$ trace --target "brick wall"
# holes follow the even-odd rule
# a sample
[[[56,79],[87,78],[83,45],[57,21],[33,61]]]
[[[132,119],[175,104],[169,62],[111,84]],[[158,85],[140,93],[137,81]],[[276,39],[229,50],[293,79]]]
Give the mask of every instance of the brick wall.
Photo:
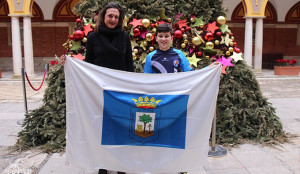
[[[34,53],[34,57],[48,57],[55,56],[55,54],[59,56],[63,54],[64,50],[65,50],[62,44],[66,42],[68,34],[68,27],[33,27],[32,30],[33,43]]]
[[[3,57],[12,57],[12,46],[10,45],[8,45],[8,28],[6,27],[0,27],[0,33],[1,31],[0,38],[0,58]]]
[[[297,28],[277,28],[273,27],[275,28],[264,28],[263,32],[263,54],[268,53],[283,53],[284,56],[300,56],[300,47],[297,43],[297,37],[300,37],[300,36],[297,36]],[[230,32],[234,33],[235,42],[237,42],[238,46],[241,50],[243,53],[244,51],[244,36],[245,28],[243,27],[233,27],[229,29],[232,31]],[[253,56],[254,54],[254,42],[253,44]]]
[[[229,28],[233,34],[235,39],[234,38],[234,42],[236,42],[237,43],[237,47],[241,49],[242,52],[244,52],[244,36],[245,28],[243,27],[231,27],[233,28]]]
[[[63,54],[64,50],[65,50],[62,44],[66,42],[69,30],[68,27],[32,27],[33,49],[33,56],[36,57],[53,57],[57,54],[59,56]],[[8,42],[8,36],[8,28],[6,27],[0,27],[1,34],[0,35],[0,58],[3,57],[12,57],[12,47]],[[22,54],[24,57],[23,47],[22,45]]]
[[[263,45],[264,45],[263,49],[263,53],[283,53],[284,56],[300,56],[300,46],[297,46],[297,37],[300,37],[300,36],[297,36],[297,29],[295,28],[264,28],[264,41]]]
[[[55,26],[51,27],[47,27],[32,27],[33,44],[34,56],[37,59],[45,57],[54,57],[55,55],[59,56],[63,54],[65,48],[61,45],[66,42],[69,31],[69,27],[61,27]],[[264,32],[263,35],[264,39],[263,44],[263,54],[270,53],[282,53],[284,57],[292,57],[300,58],[300,46],[297,46],[297,36],[297,28],[278,28],[269,26],[264,28]],[[1,34],[0,35],[0,59],[5,58],[12,57],[12,49],[11,45],[8,45],[9,38],[8,34],[10,33],[7,27],[0,27]],[[234,33],[235,41],[238,45],[242,52],[244,52],[244,30],[245,32],[244,24],[230,24],[230,30]],[[254,44],[253,46],[253,57],[254,55]],[[22,51],[23,53],[23,46]]]

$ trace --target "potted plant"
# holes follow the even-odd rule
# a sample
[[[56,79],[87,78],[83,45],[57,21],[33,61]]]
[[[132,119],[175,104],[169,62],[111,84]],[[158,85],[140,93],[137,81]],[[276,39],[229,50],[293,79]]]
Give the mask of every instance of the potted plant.
[[[274,66],[274,74],[277,75],[283,76],[286,75],[291,76],[295,76],[299,75],[300,66],[294,66],[297,64],[297,60],[293,59],[277,59],[276,62],[277,66]]]

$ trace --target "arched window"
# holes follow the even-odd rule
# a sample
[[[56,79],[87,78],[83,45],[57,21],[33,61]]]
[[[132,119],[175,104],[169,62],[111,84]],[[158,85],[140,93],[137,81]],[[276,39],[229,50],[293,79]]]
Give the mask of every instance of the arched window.
[[[268,2],[266,6],[265,13],[266,18],[264,19],[264,23],[276,23],[277,21],[277,13],[273,5],[269,2]],[[242,2],[237,5],[232,14],[231,21],[234,22],[244,23],[245,21],[244,17],[245,15],[243,3]]]
[[[11,21],[11,17],[9,15],[8,17],[9,11],[9,9],[8,4],[6,0],[0,0],[0,21]]]
[[[76,16],[77,15],[73,14],[72,10],[76,3],[80,2],[80,0],[60,0],[56,5],[53,12],[53,20],[58,22],[62,21],[69,22],[73,22],[76,20]]]
[[[8,4],[6,0],[0,0],[0,21],[7,22],[11,21],[11,17],[9,15],[8,17],[9,13],[9,9]],[[37,3],[35,2],[33,2],[32,12],[33,18],[32,16],[32,21],[38,22],[39,21],[43,21],[44,19],[43,13],[41,9]]]
[[[299,2],[295,4],[288,12],[285,18],[285,22],[290,23],[298,23],[299,25],[300,21],[300,2]]]

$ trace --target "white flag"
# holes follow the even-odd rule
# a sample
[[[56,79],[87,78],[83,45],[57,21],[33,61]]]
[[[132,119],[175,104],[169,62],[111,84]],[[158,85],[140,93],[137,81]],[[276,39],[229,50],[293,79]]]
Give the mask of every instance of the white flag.
[[[209,67],[194,71],[168,74],[146,74],[121,71],[104,68],[71,58],[67,57],[65,65],[66,98],[67,110],[66,156],[69,162],[79,167],[93,169],[101,169],[137,173],[164,173],[201,170],[208,154],[208,144],[212,122],[216,107],[216,102],[219,86],[221,65]]]

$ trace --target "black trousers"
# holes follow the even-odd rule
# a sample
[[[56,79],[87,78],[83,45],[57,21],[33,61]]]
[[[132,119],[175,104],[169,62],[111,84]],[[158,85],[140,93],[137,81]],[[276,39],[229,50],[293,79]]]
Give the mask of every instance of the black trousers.
[[[107,174],[107,170],[105,169],[99,169],[98,174]],[[124,172],[118,172],[118,174],[127,174]]]

